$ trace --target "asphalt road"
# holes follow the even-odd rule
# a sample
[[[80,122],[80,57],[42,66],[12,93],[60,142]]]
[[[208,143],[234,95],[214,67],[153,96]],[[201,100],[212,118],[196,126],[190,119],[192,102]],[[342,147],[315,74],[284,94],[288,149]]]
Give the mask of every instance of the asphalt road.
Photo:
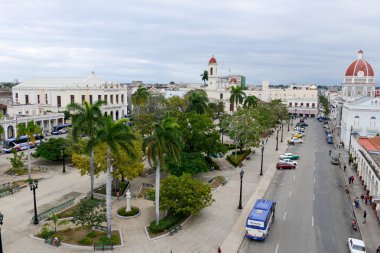
[[[351,204],[344,190],[344,180],[340,167],[330,163],[329,150],[334,147],[326,143],[323,124],[314,119],[307,119],[308,126],[303,144],[290,145],[286,151],[301,155],[296,170],[278,170],[275,175],[267,192],[265,198],[277,201],[275,222],[273,223],[266,241],[262,242],[255,241],[245,238],[242,243],[239,252],[262,253],[270,252],[279,253],[298,253],[315,252],[319,253],[348,252],[347,241],[348,237],[360,238],[360,234],[351,228],[352,209]]]

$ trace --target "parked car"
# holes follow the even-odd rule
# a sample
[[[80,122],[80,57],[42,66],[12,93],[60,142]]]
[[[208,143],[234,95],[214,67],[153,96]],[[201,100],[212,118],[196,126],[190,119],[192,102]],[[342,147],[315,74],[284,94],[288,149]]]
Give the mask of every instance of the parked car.
[[[328,144],[333,144],[334,143],[332,138],[328,138],[327,141]]]
[[[348,245],[350,252],[351,253],[366,253],[365,245],[363,241],[358,239],[350,238],[348,238]]]
[[[286,159],[297,160],[301,157],[298,155],[296,155],[292,153],[286,153],[281,155],[280,154],[280,159]]]
[[[331,157],[331,164],[338,165],[339,165],[340,162],[338,157]]]
[[[295,169],[296,166],[289,163],[286,163],[280,162],[276,164],[276,168],[279,169]]]
[[[279,162],[282,163],[288,163],[293,165],[297,167],[298,164],[297,161],[296,161],[289,159],[280,159]]]
[[[299,138],[292,138],[291,137],[290,142],[297,143],[303,143],[303,140]]]

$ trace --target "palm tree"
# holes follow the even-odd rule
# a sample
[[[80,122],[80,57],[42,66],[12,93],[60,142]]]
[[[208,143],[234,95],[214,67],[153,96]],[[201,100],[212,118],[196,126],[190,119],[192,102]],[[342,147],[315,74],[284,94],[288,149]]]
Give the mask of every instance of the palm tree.
[[[140,114],[141,107],[146,105],[149,99],[150,94],[149,93],[146,88],[141,85],[139,85],[139,86],[135,93],[132,94],[132,103],[134,106],[138,106],[138,116],[139,118]]]
[[[132,133],[130,127],[125,123],[129,120],[123,119],[115,122],[109,117],[104,118],[104,124],[96,133],[96,137],[89,141],[89,147],[94,147],[100,144],[105,144],[107,148],[106,152],[107,166],[106,193],[106,205],[107,227],[107,237],[110,238],[111,236],[111,190],[112,178],[111,173],[112,169],[111,162],[111,156],[118,156],[120,149],[124,150],[130,158],[135,159],[136,157],[135,150],[133,144],[133,142],[136,138],[134,134]]]
[[[73,140],[77,142],[79,135],[83,134],[89,137],[89,141],[87,144],[86,150],[88,150],[90,154],[90,177],[91,183],[90,189],[91,193],[91,198],[93,198],[94,178],[94,151],[93,147],[88,146],[95,137],[96,131],[102,124],[103,116],[100,107],[106,104],[106,101],[97,100],[92,106],[86,101],[84,101],[83,105],[76,103],[72,103],[67,106],[68,111],[73,112],[72,119],[73,126],[72,131]]]
[[[202,91],[195,91],[193,92],[192,92],[188,99],[188,106],[187,110],[190,111],[194,111],[199,114],[202,114],[207,112],[208,108],[208,103],[209,101],[206,93]]]
[[[208,71],[206,70],[204,70],[203,74],[199,75],[202,77],[202,81],[204,82],[204,85],[206,85],[206,81],[208,81]]]
[[[247,96],[244,101],[243,107],[248,108],[254,108],[257,106],[258,98],[256,96],[250,95],[252,96]]]
[[[245,96],[246,96],[243,90],[243,87],[239,85],[240,86],[232,86],[231,90],[230,103],[235,104],[237,110],[237,105],[242,103]]]
[[[144,140],[144,149],[148,158],[150,165],[152,159],[156,167],[156,185],[155,194],[156,216],[156,224],[159,225],[159,210],[160,176],[160,168],[164,165],[165,157],[174,161],[179,162],[181,149],[183,144],[179,125],[174,117],[169,117],[164,119],[159,123],[155,125],[153,134]]]
[[[34,123],[34,121],[31,121],[26,124],[19,124],[16,126],[17,130],[17,137],[19,137],[25,135],[27,138],[27,147],[28,153],[27,151],[28,159],[28,179],[31,179],[31,169],[30,150],[30,143],[31,141],[33,146],[35,143],[35,134],[42,134],[42,130],[39,126]]]
[[[4,130],[3,126],[0,125],[0,138],[3,133],[4,135],[5,130]],[[0,111],[0,120],[2,120],[3,116],[3,115]]]

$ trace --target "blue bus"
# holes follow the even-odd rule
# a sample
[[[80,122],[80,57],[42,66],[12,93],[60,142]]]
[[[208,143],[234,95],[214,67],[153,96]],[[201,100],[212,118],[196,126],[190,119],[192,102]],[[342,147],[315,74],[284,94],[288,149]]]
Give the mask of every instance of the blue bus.
[[[13,149],[17,151],[25,150],[28,149],[28,141],[27,136],[21,136],[18,138],[11,138],[4,140],[3,145],[3,152],[6,153],[11,153]],[[39,145],[41,142],[45,141],[44,138],[44,136],[36,134],[34,135],[35,139],[35,141],[33,144],[30,140],[29,143],[29,148],[32,148]]]
[[[246,237],[256,240],[264,240],[267,238],[269,229],[271,224],[274,220],[275,214],[275,210],[276,202],[269,200],[264,199],[260,199],[256,201],[256,202],[247,219],[246,224]]]
[[[56,135],[62,134],[68,132],[63,128],[68,128],[72,126],[72,124],[63,124],[61,125],[57,125],[52,127],[51,134]]]

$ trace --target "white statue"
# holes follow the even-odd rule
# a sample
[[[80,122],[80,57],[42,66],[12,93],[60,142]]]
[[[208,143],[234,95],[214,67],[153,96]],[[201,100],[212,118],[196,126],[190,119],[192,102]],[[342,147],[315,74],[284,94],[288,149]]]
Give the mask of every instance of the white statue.
[[[130,204],[131,200],[131,194],[128,188],[126,195],[127,204],[126,208],[126,212],[132,211],[131,210],[131,202]]]

